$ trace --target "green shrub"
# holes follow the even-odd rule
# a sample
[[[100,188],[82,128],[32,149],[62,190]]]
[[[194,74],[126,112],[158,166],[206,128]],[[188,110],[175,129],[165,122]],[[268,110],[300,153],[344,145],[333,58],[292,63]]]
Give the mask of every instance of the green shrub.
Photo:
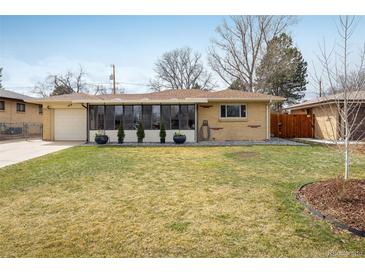
[[[137,130],[137,135],[138,139],[142,139],[142,141],[145,137],[145,134],[142,122],[141,121],[138,125]]]
[[[165,139],[166,137],[166,132],[165,128],[164,123],[161,123],[159,135],[161,139]]]
[[[123,143],[123,142],[125,135],[124,130],[123,123],[122,120],[118,128],[118,143]]]
[[[174,136],[184,136],[186,135],[180,132],[181,131],[176,131],[174,134]]]

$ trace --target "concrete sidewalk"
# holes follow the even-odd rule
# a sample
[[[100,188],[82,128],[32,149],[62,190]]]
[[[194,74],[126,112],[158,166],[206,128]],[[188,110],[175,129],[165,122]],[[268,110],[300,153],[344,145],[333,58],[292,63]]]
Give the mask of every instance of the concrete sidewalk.
[[[0,168],[28,160],[37,157],[41,156],[81,144],[81,142],[52,142],[44,141],[36,139],[30,140],[22,140],[0,141]]]
[[[333,140],[328,140],[309,138],[296,138],[292,140],[294,140],[300,142],[312,144],[316,144],[331,145],[344,145],[344,141],[342,140],[335,141]],[[365,141],[350,141],[349,144],[352,145],[365,145]]]

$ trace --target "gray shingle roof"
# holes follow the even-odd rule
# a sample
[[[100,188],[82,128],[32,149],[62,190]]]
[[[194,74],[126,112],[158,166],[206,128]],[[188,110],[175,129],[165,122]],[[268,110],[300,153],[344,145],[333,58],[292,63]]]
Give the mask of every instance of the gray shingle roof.
[[[0,89],[0,98],[6,98],[10,99],[23,100],[21,101],[33,99],[35,98],[29,96],[18,93],[11,91],[3,89]]]
[[[178,90],[169,90],[147,93],[123,94],[92,95],[83,93],[78,93],[56,96],[47,97],[47,98],[38,99],[39,101],[56,102],[92,100],[105,101],[114,101],[118,100],[127,102],[130,101],[155,100],[153,101],[166,100],[175,100],[194,99],[219,100],[217,99],[227,100],[231,99],[236,100],[266,100],[281,101],[286,98],[281,97],[258,93],[238,91],[239,90],[232,90],[228,89],[220,91],[206,91],[195,89],[180,89]]]
[[[296,104],[288,107],[285,109],[298,109],[310,107],[313,105],[318,105],[333,102],[340,101],[344,100],[344,93],[337,93],[339,94],[329,95],[323,96],[316,99],[306,101],[302,103]],[[365,91],[355,91],[351,92],[348,92],[347,95],[348,100],[360,101],[364,101],[365,103]]]

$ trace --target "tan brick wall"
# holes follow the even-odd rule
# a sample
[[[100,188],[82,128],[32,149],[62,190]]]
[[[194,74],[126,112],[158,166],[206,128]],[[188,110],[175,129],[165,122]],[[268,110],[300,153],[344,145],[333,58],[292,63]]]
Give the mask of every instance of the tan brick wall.
[[[332,140],[336,139],[340,136],[339,131],[339,119],[337,110],[335,105],[334,104],[330,105],[326,105],[315,107],[312,109],[315,116],[315,138],[321,139]]]
[[[53,120],[54,110],[52,109],[43,108],[43,140],[53,140]]]
[[[42,123],[42,117],[43,115],[39,113],[39,110],[38,105],[35,104],[25,103],[25,112],[17,112],[16,109],[16,104],[19,103],[24,103],[21,101],[12,100],[4,99],[0,98],[0,101],[4,101],[5,103],[5,109],[4,111],[0,110],[0,122],[7,123]]]
[[[208,120],[208,124],[210,128],[217,128],[210,130],[210,139],[219,141],[232,140],[263,140],[267,139],[267,124],[271,122],[267,120],[267,102],[242,102],[238,104],[246,104],[247,118],[228,118],[220,119],[220,107],[221,103],[198,104],[198,133],[204,120]],[[229,104],[228,102],[223,104]],[[231,104],[237,104],[236,102]]]

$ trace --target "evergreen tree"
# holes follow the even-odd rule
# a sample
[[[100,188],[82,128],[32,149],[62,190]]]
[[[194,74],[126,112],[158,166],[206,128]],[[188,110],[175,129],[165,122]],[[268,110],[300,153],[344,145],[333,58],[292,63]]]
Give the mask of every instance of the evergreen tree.
[[[246,85],[239,79],[235,79],[237,80],[232,81],[231,86],[230,84],[229,89],[235,90],[248,91]]]
[[[0,69],[0,89],[3,88],[2,85],[2,72],[3,68],[1,66]]]
[[[299,49],[293,46],[293,42],[291,37],[285,33],[283,33],[269,41],[266,54],[263,57],[256,72],[257,77],[256,81],[257,85],[257,91],[273,95],[280,96],[287,98],[286,103],[291,104],[296,103],[305,96],[304,92],[306,89],[307,65]]]

